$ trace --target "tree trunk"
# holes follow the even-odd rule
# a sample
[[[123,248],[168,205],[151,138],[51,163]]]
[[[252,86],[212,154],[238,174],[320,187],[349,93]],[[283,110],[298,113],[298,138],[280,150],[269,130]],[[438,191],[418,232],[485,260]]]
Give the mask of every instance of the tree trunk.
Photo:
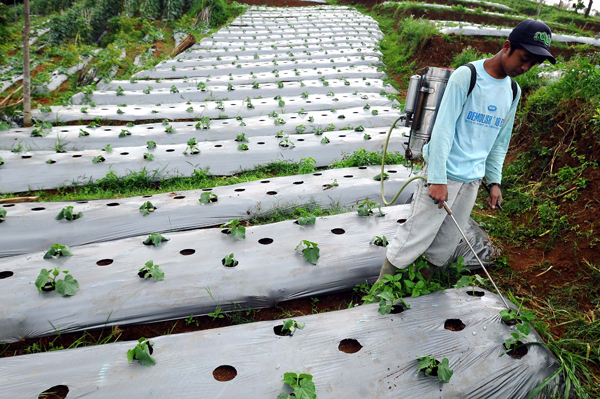
[[[593,0],[589,0],[589,3],[585,13],[585,18],[588,18],[590,14],[593,2]]]
[[[173,57],[179,54],[192,46],[196,43],[196,39],[194,35],[190,34],[178,45],[178,46],[173,49],[170,55],[172,57]]]
[[[543,0],[539,0],[539,4],[536,16],[537,17],[539,18],[541,13],[542,4]]]
[[[31,83],[30,68],[29,45],[30,17],[30,9],[29,0],[24,0],[24,8],[25,24],[22,36],[23,36],[23,97],[23,121],[24,127],[31,127]]]

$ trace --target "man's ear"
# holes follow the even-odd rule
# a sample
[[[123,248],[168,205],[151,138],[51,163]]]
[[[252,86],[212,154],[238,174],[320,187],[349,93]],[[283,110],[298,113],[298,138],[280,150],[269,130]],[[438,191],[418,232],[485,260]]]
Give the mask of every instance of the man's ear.
[[[511,44],[509,40],[506,40],[503,45],[502,50],[504,52],[508,54],[510,52]]]

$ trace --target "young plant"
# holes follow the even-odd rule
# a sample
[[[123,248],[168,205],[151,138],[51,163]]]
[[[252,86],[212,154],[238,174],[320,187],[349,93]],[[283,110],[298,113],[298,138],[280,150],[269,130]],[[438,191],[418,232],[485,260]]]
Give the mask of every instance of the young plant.
[[[303,134],[305,132],[306,128],[305,126],[301,124],[301,125],[296,126],[296,128],[295,129],[297,134]]]
[[[514,351],[519,345],[521,339],[527,339],[531,331],[530,323],[534,320],[535,316],[531,311],[521,310],[521,306],[519,306],[519,310],[507,309],[500,311],[500,314],[505,324],[512,325],[516,324],[517,332],[512,332],[509,338],[505,339],[504,347],[509,351]]]
[[[372,244],[383,247],[387,247],[389,243],[386,237],[384,236],[375,236],[370,240],[370,244]]]
[[[4,221],[7,214],[7,212],[4,208],[0,208],[0,223],[2,223]]]
[[[192,313],[185,321],[186,325],[190,325],[193,324],[197,327],[199,327],[199,323],[198,321],[194,319],[194,315]]]
[[[362,203],[358,206],[357,211],[359,216],[371,216],[375,213],[373,211],[375,207],[377,207],[379,212],[378,216],[380,217],[385,216],[385,214],[381,209],[381,205],[380,205],[375,202],[370,201],[367,199]]]
[[[222,260],[222,264],[225,266],[229,267],[233,267],[237,266],[239,262],[235,259],[234,254],[235,253],[231,253],[231,254],[225,256]]]
[[[448,383],[453,374],[453,370],[449,369],[449,360],[443,357],[442,362],[437,361],[432,355],[428,356],[416,356],[419,360],[418,367],[418,371],[424,371],[425,375],[437,375],[439,381]]]
[[[222,318],[224,318],[224,315],[222,314],[222,310],[220,306],[216,306],[215,311],[207,314],[210,317],[214,320]]]
[[[156,142],[152,141],[147,141],[147,149],[151,150],[155,148],[156,148],[157,145]]]
[[[107,144],[104,149],[107,153],[111,153],[113,149],[112,150],[111,144]]]
[[[354,129],[357,132],[363,132],[365,130],[363,126],[361,125],[360,125]]]
[[[381,181],[381,173],[373,177],[373,179],[377,181]],[[390,177],[389,176],[387,173],[383,173],[383,179],[386,180]]]
[[[284,139],[279,142],[279,146],[282,147],[287,148],[291,148],[295,147],[295,145],[292,141],[288,139]]]
[[[284,392],[280,393],[277,397],[277,399],[317,399],[315,383],[312,380],[313,376],[309,374],[288,372],[284,374],[283,382],[288,385],[293,389],[293,394],[289,395]]]
[[[53,244],[49,249],[44,255],[43,258],[46,259],[52,258],[54,255],[57,259],[58,258],[62,256],[72,256],[73,254],[68,246],[57,244]]]
[[[249,141],[245,134],[246,133],[241,133],[237,135],[235,141],[244,143],[248,143]]]
[[[335,180],[331,183],[328,183],[323,186],[324,188],[324,190],[331,189],[331,188],[339,186],[339,182],[338,184],[337,179],[333,179]]]
[[[92,159],[92,162],[95,164],[105,162],[105,158],[103,156],[99,155]]]
[[[129,363],[134,360],[138,360],[141,365],[145,366],[150,367],[154,365],[156,361],[151,355],[153,351],[154,342],[143,337],[138,339],[138,344],[134,348],[127,351],[127,358]]]
[[[239,223],[239,219],[231,219],[226,223],[219,227],[227,229],[227,233],[232,235],[234,237],[239,240],[241,240],[245,239],[245,235],[246,231],[245,227],[240,225]]]
[[[124,129],[123,128],[118,136],[119,138],[123,138],[127,136],[131,136],[131,132],[128,130]]]
[[[144,266],[140,270],[139,268],[138,277],[146,279],[151,278],[155,280],[160,281],[164,280],[164,272],[159,266],[154,264],[152,259],[151,261],[146,262]]]
[[[298,224],[303,226],[306,225],[314,225],[316,221],[316,216],[310,214],[305,217],[299,217],[298,220]]]
[[[177,132],[175,128],[171,125],[167,127],[166,126],[165,132],[169,134],[173,134]]]
[[[371,140],[371,138],[372,138],[370,134],[366,133],[365,133],[363,137],[364,140]]]
[[[471,295],[475,295],[475,287],[479,285],[479,286],[483,286],[489,281],[477,274],[469,276],[464,274],[453,287],[457,289],[462,288],[468,286],[472,286],[472,291]],[[460,270],[458,274],[462,273],[462,271],[465,267],[461,264],[464,262],[464,258],[460,257],[458,260],[458,264],[461,265]]]
[[[83,137],[90,136],[90,133],[82,129],[80,129],[78,137]]]
[[[301,323],[291,319],[290,320],[286,320],[281,327],[281,335],[292,336],[296,330],[297,329],[302,329],[305,327],[305,323]]]
[[[274,124],[277,125],[282,125],[286,123],[287,122],[283,119],[281,118],[277,118],[274,120]]]
[[[247,151],[249,149],[248,145],[247,145],[243,143],[239,145],[238,144],[237,150],[242,151]]]
[[[65,275],[63,280],[57,279],[61,272],[60,268],[49,269],[42,269],[39,275],[36,279],[35,284],[39,292],[55,290],[60,294],[64,296],[72,296],[77,294],[79,287],[78,283],[68,271],[62,271]]]
[[[139,208],[139,210],[143,212],[143,216],[147,216],[151,213],[149,212],[154,212],[157,208],[149,201],[145,201]]]
[[[199,202],[205,204],[209,203],[216,202],[218,201],[218,197],[217,195],[210,192],[203,192],[200,197]]]
[[[124,96],[124,89],[120,86],[119,85],[116,91],[116,95],[119,96]]]
[[[321,140],[321,144],[326,144],[330,143],[330,139],[328,137],[324,136]]]
[[[278,117],[278,113],[275,111],[273,111],[267,115],[270,117],[276,118]]]
[[[317,243],[311,242],[306,240],[302,240],[294,250],[301,250],[304,257],[309,263],[313,264],[317,264],[318,260],[320,257],[320,250]]]
[[[200,151],[197,146],[198,144],[197,139],[194,137],[187,141],[187,146],[183,153],[187,155],[187,151],[190,150],[191,154],[195,155],[200,153]]]
[[[84,216],[82,212],[76,213],[78,214],[73,214],[73,206],[67,206],[61,210],[55,218],[55,220],[62,220],[63,218],[72,221],[80,218]]]
[[[151,245],[158,246],[161,242],[165,241],[169,241],[170,239],[165,237],[158,233],[152,233],[142,242],[146,245]]]
[[[143,156],[144,159],[149,161],[153,161],[154,159],[154,155],[149,153],[144,153]]]

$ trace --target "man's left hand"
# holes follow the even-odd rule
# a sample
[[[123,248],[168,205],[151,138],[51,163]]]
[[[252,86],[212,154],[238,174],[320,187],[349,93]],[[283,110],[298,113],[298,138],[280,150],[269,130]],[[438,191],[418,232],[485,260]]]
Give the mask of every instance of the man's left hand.
[[[490,197],[488,197],[487,202],[491,209],[495,209],[500,205],[501,205],[503,201],[500,187],[497,185],[492,185],[490,188]]]

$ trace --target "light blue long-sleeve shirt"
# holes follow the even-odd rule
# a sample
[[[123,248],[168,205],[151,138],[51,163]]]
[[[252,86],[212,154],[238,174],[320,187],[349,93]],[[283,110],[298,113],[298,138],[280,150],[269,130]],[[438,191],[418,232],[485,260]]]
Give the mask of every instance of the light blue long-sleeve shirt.
[[[459,68],[451,75],[443,97],[433,129],[430,142],[423,147],[423,156],[428,165],[428,184],[447,184],[447,178],[457,181],[467,183],[477,180],[485,176],[488,183],[501,183],[504,159],[507,152],[515,117],[516,109],[520,99],[521,92],[520,87],[514,102],[510,78],[496,79],[489,75],[483,67],[484,60],[473,62],[477,73],[476,83],[471,95],[467,97],[470,82],[471,70],[465,66]]]

